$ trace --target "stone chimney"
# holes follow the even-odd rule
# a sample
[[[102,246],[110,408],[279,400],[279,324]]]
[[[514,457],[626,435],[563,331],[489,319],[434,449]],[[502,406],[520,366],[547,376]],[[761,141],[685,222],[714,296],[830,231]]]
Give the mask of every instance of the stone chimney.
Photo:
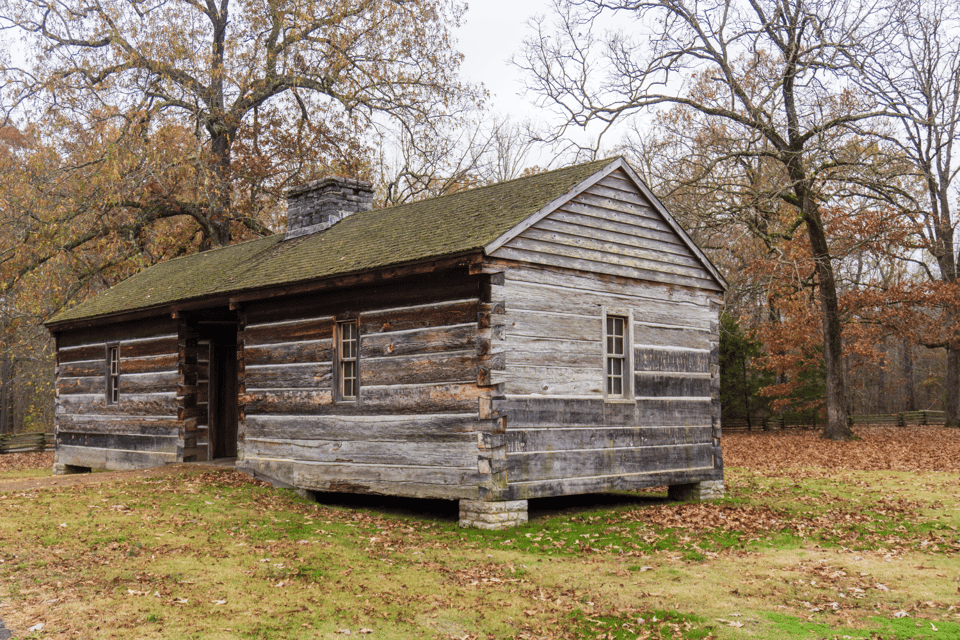
[[[319,232],[332,226],[352,213],[372,210],[373,188],[370,182],[338,177],[328,177],[287,189],[288,221],[285,240]]]

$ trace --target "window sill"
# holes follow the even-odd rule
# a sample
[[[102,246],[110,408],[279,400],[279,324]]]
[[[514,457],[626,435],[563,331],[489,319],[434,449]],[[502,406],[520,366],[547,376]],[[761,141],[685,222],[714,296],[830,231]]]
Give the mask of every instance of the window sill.
[[[608,398],[604,397],[604,403],[609,404],[635,404],[637,403],[636,399],[632,398]]]

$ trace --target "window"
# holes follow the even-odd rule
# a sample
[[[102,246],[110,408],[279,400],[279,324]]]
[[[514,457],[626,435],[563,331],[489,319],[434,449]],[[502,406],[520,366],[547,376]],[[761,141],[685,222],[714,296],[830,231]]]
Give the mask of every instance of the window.
[[[359,384],[359,370],[358,363],[359,347],[358,324],[356,320],[338,322],[336,331],[337,389],[337,400],[345,402],[356,402],[358,398]]]
[[[622,311],[604,310],[604,351],[605,397],[610,400],[633,400],[633,370],[631,353],[632,349],[631,330],[631,315],[629,311]]]
[[[119,400],[120,355],[120,347],[118,343],[111,345],[107,345],[106,362],[106,378],[107,382],[106,389],[106,402],[108,405],[117,404]]]

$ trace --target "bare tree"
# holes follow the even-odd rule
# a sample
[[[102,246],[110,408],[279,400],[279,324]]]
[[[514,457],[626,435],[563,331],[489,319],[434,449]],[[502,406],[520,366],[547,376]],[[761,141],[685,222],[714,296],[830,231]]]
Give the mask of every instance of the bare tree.
[[[842,331],[831,245],[822,214],[824,195],[818,190],[818,170],[846,162],[840,150],[849,127],[882,114],[880,110],[865,108],[855,93],[845,90],[844,82],[871,53],[871,43],[878,30],[872,6],[853,0],[723,0],[708,3],[692,0],[557,0],[558,28],[552,34],[541,21],[538,36],[528,41],[523,67],[528,71],[532,90],[564,114],[564,128],[599,123],[602,129],[639,111],[677,104],[725,123],[736,133],[764,142],[752,151],[779,164],[785,179],[777,197],[793,210],[798,224],[806,231],[814,266],[824,341],[827,417],[824,438],[849,440],[853,435],[848,425],[842,365]],[[601,41],[591,33],[599,20],[611,17],[632,28],[611,32]]]
[[[957,219],[950,200],[960,198],[960,158],[954,155],[955,144],[960,143],[960,6],[949,0],[899,0],[889,7],[889,46],[875,58],[866,60],[860,83],[893,115],[899,131],[886,137],[898,153],[908,157],[920,178],[922,197],[913,200],[906,191],[902,209],[923,235],[935,266],[922,261],[916,262],[930,281],[945,285],[944,298],[956,300],[960,281],[956,232]],[[944,305],[940,336],[925,336],[921,340],[926,346],[947,348],[945,403],[948,425],[960,427],[960,339],[956,326],[960,320],[955,305]]]

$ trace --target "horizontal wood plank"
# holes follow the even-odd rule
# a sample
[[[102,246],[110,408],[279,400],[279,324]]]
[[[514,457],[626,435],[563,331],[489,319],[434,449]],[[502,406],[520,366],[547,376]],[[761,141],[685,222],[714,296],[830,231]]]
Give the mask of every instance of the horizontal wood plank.
[[[155,416],[172,417],[177,415],[177,402],[175,393],[164,393],[136,395],[132,394],[121,394],[119,403],[107,406],[105,396],[101,394],[71,394],[61,395],[59,400],[62,413],[78,415],[88,414],[118,416],[126,415],[133,416]]]
[[[612,428],[603,427],[591,428],[555,428],[511,430],[504,434],[493,436],[495,445],[502,441],[508,453],[517,453],[544,452],[566,450],[585,450],[655,446],[659,447],[680,444],[713,444],[711,427],[662,427],[658,428],[644,427]]]
[[[350,416],[337,415],[321,416],[286,416],[248,415],[241,425],[241,430],[247,438],[299,439],[316,438],[331,440],[350,440],[388,443],[400,441],[419,442],[440,442],[448,440],[461,441],[465,433],[475,440],[475,432],[489,428],[489,423],[478,421],[477,416],[460,414],[420,415],[415,414],[403,416],[368,416],[364,415]]]
[[[559,451],[507,454],[507,478],[512,482],[537,481],[565,478],[588,477],[648,472],[663,472],[714,467],[713,445],[676,445],[673,446],[575,451]]]
[[[582,478],[569,478],[509,484],[503,491],[498,492],[498,499],[507,500],[515,500],[616,491],[628,491],[650,487],[676,485],[724,479],[722,469],[714,468],[676,471],[627,474]]]
[[[180,421],[169,418],[160,418],[119,416],[61,414],[57,418],[59,430],[77,433],[102,434],[121,434],[151,436],[176,436],[181,425]]]
[[[175,435],[170,436],[109,433],[89,433],[65,431],[61,429],[57,435],[57,446],[87,447],[133,451],[176,453],[179,437]]]
[[[488,391],[472,385],[456,384],[443,384],[405,387],[360,387],[361,398],[359,403],[332,403],[332,392],[326,389],[300,390],[276,390],[248,391],[241,403],[245,405],[247,415],[288,414],[321,415],[357,415],[367,413],[394,414],[427,413],[476,413],[478,409],[478,399],[489,395]]]
[[[332,339],[328,335],[327,339],[295,342],[282,344],[244,345],[244,360],[246,365],[276,365],[304,363],[330,362],[333,357]],[[362,343],[368,339],[364,338]]]
[[[637,397],[694,397],[701,396],[710,397],[712,389],[712,381],[708,375],[700,374],[653,374],[645,372],[640,372],[635,375],[635,393]]]
[[[312,462],[358,464],[429,466],[440,466],[464,468],[477,465],[478,454],[477,439],[470,434],[461,434],[459,441],[449,440],[439,442],[401,441],[389,443],[347,440],[307,439],[263,439],[246,437],[243,452],[247,458],[269,458]]]
[[[702,350],[690,350],[654,349],[639,347],[635,349],[635,370],[640,371],[708,373],[710,373],[711,356],[709,352]]]
[[[63,445],[57,448],[58,463],[62,464],[100,469],[125,470],[155,467],[177,462],[177,453],[150,451],[134,451]]]

